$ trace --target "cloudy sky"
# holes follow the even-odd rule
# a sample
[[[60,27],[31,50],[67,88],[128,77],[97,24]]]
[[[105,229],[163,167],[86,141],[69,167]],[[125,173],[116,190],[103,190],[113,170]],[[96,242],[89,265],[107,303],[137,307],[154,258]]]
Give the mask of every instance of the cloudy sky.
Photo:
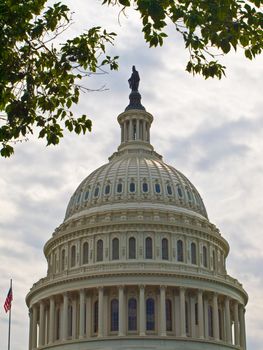
[[[227,67],[227,79],[206,81],[200,77],[193,77],[184,71],[187,60],[187,53],[172,27],[168,29],[169,37],[161,49],[149,49],[143,40],[138,19],[134,13],[127,13],[127,18],[121,17],[118,24],[118,10],[100,6],[100,1],[92,0],[65,1],[74,12],[74,24],[70,30],[69,36],[75,34],[86,28],[98,24],[119,34],[111,53],[120,56],[120,68],[118,72],[90,78],[86,83],[89,88],[98,88],[106,84],[108,91],[84,94],[76,111],[81,114],[86,112],[93,120],[93,133],[83,136],[67,135],[59,146],[46,148],[44,142],[33,138],[28,142],[17,145],[15,155],[10,159],[0,159],[0,303],[3,304],[9,285],[9,279],[13,277],[14,291],[12,334],[12,350],[26,349],[28,345],[28,318],[25,297],[33,283],[46,274],[47,265],[42,251],[44,243],[50,238],[53,231],[63,220],[66,207],[71,195],[83,178],[106,161],[119,144],[120,133],[116,117],[127,106],[129,91],[127,81],[131,72],[131,66],[135,64],[141,75],[140,90],[143,104],[155,117],[151,132],[151,139],[156,151],[164,155],[164,160],[184,173],[200,191],[206,206],[210,220],[215,223],[229,243],[231,248],[227,263],[228,273],[242,282],[250,297],[246,314],[248,350],[261,350],[263,341],[263,305],[262,301],[263,279],[263,215],[263,113],[262,89],[263,67],[263,57],[251,62],[242,57],[241,53],[231,54],[222,61]],[[3,309],[0,313],[0,341],[4,350],[7,342],[8,318]]]

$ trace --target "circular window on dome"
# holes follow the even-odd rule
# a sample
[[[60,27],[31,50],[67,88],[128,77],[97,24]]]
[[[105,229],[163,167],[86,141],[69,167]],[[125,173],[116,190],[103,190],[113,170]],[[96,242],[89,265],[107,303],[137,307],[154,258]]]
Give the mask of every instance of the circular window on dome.
[[[110,185],[109,184],[105,186],[105,193],[104,191],[105,195],[108,195],[110,192]]]
[[[96,187],[94,193],[94,197],[98,197],[99,193],[99,187]]]
[[[179,186],[178,185],[177,190],[178,194],[181,199],[183,197],[183,193],[181,187]]]
[[[144,182],[142,185],[142,191],[145,193],[149,192],[148,191],[148,183]]]
[[[172,195],[172,189],[171,185],[168,184],[167,187],[167,191],[168,195]]]
[[[156,193],[160,193],[161,191],[160,185],[161,184],[157,183],[155,185],[155,191]]]
[[[129,187],[129,191],[132,193],[136,192],[135,191],[135,183],[133,182],[131,182]]]

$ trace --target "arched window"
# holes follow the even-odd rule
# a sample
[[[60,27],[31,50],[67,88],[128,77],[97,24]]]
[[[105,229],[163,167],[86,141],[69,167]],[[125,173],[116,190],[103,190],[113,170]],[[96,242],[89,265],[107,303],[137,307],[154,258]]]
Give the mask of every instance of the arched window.
[[[117,188],[117,193],[122,193],[122,183],[118,183]]]
[[[89,246],[87,242],[86,241],[83,245],[83,252],[82,250],[83,256],[82,254],[83,258],[82,258],[83,260],[83,264],[87,264],[89,260]]]
[[[142,189],[144,193],[148,192],[148,184],[144,182],[142,185]]]
[[[111,302],[111,331],[118,331],[119,325],[119,306],[118,301],[117,299],[113,299]]]
[[[131,193],[135,192],[135,184],[136,183],[132,182],[130,184],[130,192],[133,192]]]
[[[62,249],[61,256],[61,271],[64,271],[65,269],[65,249]]]
[[[155,329],[155,308],[154,299],[150,298],[149,297],[146,301],[146,330],[149,331],[154,331]]]
[[[128,302],[128,331],[136,331],[137,329],[137,302],[135,298],[130,298]]]
[[[172,195],[172,189],[171,185],[168,184],[167,187],[167,191],[168,195]]]
[[[182,190],[180,186],[177,186],[177,191],[180,198],[184,197],[183,196]]]
[[[103,261],[103,242],[101,239],[97,241],[97,261],[100,262],[98,261]]]
[[[77,197],[76,204],[79,204],[81,197],[81,193],[79,193]]]
[[[134,237],[130,237],[129,240],[129,259],[135,259],[136,257],[136,241]]]
[[[118,260],[119,258],[119,240],[118,238],[114,238],[112,241],[112,260]]]
[[[99,187],[96,187],[95,191],[94,192],[94,197],[97,197],[99,194]]]
[[[172,331],[172,303],[170,299],[166,299],[166,330],[168,331]]]
[[[75,267],[76,263],[76,247],[74,244],[71,248],[71,267]]]
[[[93,329],[94,333],[97,333],[98,331],[98,301],[95,301],[94,306],[93,312],[94,310],[93,317]]]
[[[207,251],[207,247],[205,246],[203,246],[203,263],[204,267],[208,267]]]
[[[84,197],[84,201],[87,201],[89,196],[89,191],[88,189],[85,193]]]
[[[208,333],[209,337],[213,337],[213,309],[211,305],[209,305],[208,308]]]
[[[152,245],[152,238],[148,237],[147,236],[145,243],[145,258],[147,259],[151,259],[153,258]]]
[[[161,184],[157,183],[155,185],[155,191],[156,193],[160,193],[161,191],[160,185]]]
[[[196,244],[192,242],[191,245],[191,263],[193,264],[197,264],[197,259],[196,248]]]
[[[168,240],[165,238],[163,238],[162,241],[162,258],[163,260],[167,260],[169,259],[168,246]]]
[[[178,240],[177,243],[177,260],[178,262],[182,262],[184,261],[183,246],[183,242],[182,240]]]
[[[110,192],[110,185],[108,185],[110,184],[106,185],[105,190],[105,195],[108,195]]]

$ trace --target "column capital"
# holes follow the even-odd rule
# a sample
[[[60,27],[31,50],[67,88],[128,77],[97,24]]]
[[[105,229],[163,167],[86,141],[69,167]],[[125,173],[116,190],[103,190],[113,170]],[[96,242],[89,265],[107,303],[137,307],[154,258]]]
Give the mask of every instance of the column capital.
[[[160,285],[160,289],[162,290],[166,290],[167,289],[167,285]]]
[[[139,285],[139,289],[145,289],[145,285],[141,284]]]
[[[122,290],[126,287],[123,285],[119,285],[118,289],[121,290],[122,288]]]

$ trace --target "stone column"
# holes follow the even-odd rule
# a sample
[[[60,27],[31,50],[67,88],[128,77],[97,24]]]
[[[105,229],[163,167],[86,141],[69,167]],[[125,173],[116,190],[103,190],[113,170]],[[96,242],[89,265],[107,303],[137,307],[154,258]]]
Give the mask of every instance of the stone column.
[[[229,297],[226,297],[225,300],[225,326],[226,342],[229,344],[231,344],[231,328],[230,311],[230,306]]]
[[[145,140],[146,142],[146,122],[147,121],[143,120],[143,138],[142,136],[144,142]]]
[[[29,312],[29,350],[32,350],[32,339],[33,323],[33,319],[32,310],[30,307]]]
[[[246,350],[246,340],[245,323],[245,310],[243,305],[239,305],[239,312],[240,330],[240,345],[243,350]]]
[[[145,289],[143,285],[140,285],[139,288],[140,288],[139,291],[139,315],[140,319],[139,323],[140,327],[139,330],[139,334],[140,336],[144,336],[145,334],[145,312],[146,314],[145,305]]]
[[[54,337],[55,319],[55,303],[53,295],[51,298],[50,296],[50,301],[49,318],[49,344],[52,344],[54,341]]]
[[[202,290],[198,290],[198,334],[199,338],[203,339],[204,337],[204,319],[203,314],[204,316],[203,303],[203,292]]]
[[[123,128],[124,142],[128,141],[127,140],[127,123],[126,120],[123,124]]]
[[[84,289],[81,289],[79,292],[79,337],[80,339],[84,338],[84,329],[85,327],[84,323],[85,307],[85,293]]]
[[[185,308],[185,288],[181,287],[180,288],[180,336],[182,337],[186,337],[186,325]]]
[[[208,339],[209,338],[208,323],[208,302],[207,295],[204,299],[204,333],[205,339]]]
[[[45,321],[44,306],[44,302],[42,301],[40,302],[39,321],[39,346],[43,346],[44,344],[45,325]]]
[[[76,339],[77,337],[77,301],[75,297],[74,298],[72,301],[72,339]]]
[[[219,294],[215,293],[213,295],[213,334],[214,338],[216,341],[219,340],[219,325],[218,308],[218,295]]]
[[[139,140],[140,138],[139,122],[139,119],[137,119],[136,122],[136,140]]]
[[[124,336],[125,334],[124,325],[125,327],[125,313],[124,296],[124,288],[123,286],[119,286],[119,330],[118,335],[120,336]]]
[[[239,346],[240,345],[240,341],[239,326],[239,322],[238,307],[238,303],[239,302],[235,301],[234,306],[234,333],[235,345]]]
[[[65,341],[67,340],[68,336],[68,295],[69,294],[65,293],[63,295],[63,315],[62,332],[62,340]]]
[[[129,141],[133,140],[133,126],[131,118],[129,121]]]
[[[98,337],[102,337],[103,335],[103,316],[104,318],[103,309],[103,298],[104,294],[103,291],[103,287],[99,287],[98,290]]]
[[[38,309],[37,305],[33,305],[32,311],[33,309],[33,314],[32,319],[33,317],[32,335],[32,347],[33,349],[37,348],[37,323]]]
[[[91,330],[92,322],[92,312],[91,297],[89,294],[86,299],[86,336],[87,338],[91,337],[91,333],[92,329]]]
[[[166,336],[166,287],[162,285],[161,287],[160,285],[160,303],[159,307],[160,309],[159,316],[159,335],[162,336]]]

